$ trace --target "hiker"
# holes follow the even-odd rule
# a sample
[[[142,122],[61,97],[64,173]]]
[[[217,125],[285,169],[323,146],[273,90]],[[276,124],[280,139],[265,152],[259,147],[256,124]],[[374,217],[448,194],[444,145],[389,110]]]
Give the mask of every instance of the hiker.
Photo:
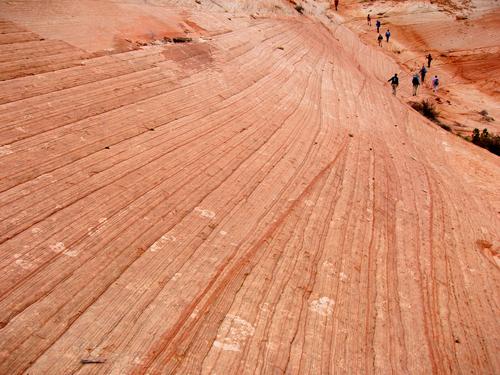
[[[419,76],[418,73],[415,73],[413,76],[412,80],[413,90],[413,96],[416,96],[417,94],[418,88],[420,84]]]
[[[381,24],[380,20],[377,19],[376,23],[377,33],[380,33],[380,30]]]
[[[427,74],[427,69],[425,68],[425,64],[423,64],[421,70],[420,68],[421,83],[423,84],[425,80],[426,72]]]
[[[398,78],[397,73],[395,73],[394,76],[389,79],[388,82],[391,82],[392,90],[393,95],[396,95],[396,90],[397,88],[399,83],[399,79]]]
[[[335,0],[334,2],[335,10],[337,11],[338,10],[339,0]]]
[[[382,44],[383,38],[381,34],[379,34],[377,40],[378,40],[378,44],[381,48],[382,46]]]
[[[389,42],[389,37],[390,39],[391,34],[389,29],[388,28],[385,34],[387,42]]]
[[[371,21],[371,17],[369,13],[367,16],[367,23],[370,27],[372,25]]]
[[[431,66],[431,63],[433,59],[430,53],[426,56],[428,64],[428,68],[432,67]]]
[[[438,89],[439,84],[439,80],[437,75],[436,74],[432,80],[432,82],[433,92],[436,93]]]

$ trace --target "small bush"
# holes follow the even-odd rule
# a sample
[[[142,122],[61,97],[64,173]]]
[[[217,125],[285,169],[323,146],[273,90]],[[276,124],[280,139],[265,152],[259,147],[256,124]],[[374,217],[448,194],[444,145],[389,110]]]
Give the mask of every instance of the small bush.
[[[417,111],[429,119],[435,122],[437,122],[437,118],[439,114],[437,110],[434,105],[427,100],[423,100],[422,102],[411,102],[410,105]]]
[[[443,123],[439,122],[438,125],[443,129],[450,132],[452,131],[451,127]]]
[[[435,107],[434,104],[431,103],[427,100],[423,100],[421,104],[422,104],[422,114],[426,117],[434,121],[436,120],[439,113]]]
[[[489,113],[485,110],[483,110],[479,112],[479,113],[484,121],[491,122],[495,120],[493,117],[489,116]]]
[[[497,155],[500,155],[500,136],[494,135],[490,135],[486,127],[481,133],[478,128],[475,128],[472,133],[472,143],[484,148]]]
[[[304,10],[303,6],[299,4],[298,4],[294,6],[295,10],[301,14],[303,14]]]

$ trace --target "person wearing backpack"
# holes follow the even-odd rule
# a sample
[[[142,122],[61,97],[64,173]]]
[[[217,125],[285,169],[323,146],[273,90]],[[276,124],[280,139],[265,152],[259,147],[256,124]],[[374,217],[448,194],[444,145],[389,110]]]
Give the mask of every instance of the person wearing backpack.
[[[381,24],[380,20],[377,19],[376,23],[377,33],[380,33],[380,30]]]
[[[367,16],[367,23],[370,27],[372,25],[371,21],[371,17],[369,13]]]
[[[378,44],[381,48],[382,46],[382,44],[383,38],[381,34],[379,34],[377,40],[378,40]]]
[[[415,73],[412,78],[413,92],[413,96],[416,96],[417,94],[418,88],[420,84],[419,76],[418,73]]]
[[[421,70],[420,68],[421,83],[423,84],[425,80],[426,72],[427,74],[427,69],[425,68],[425,64],[423,64]]]
[[[399,84],[399,79],[397,73],[396,73],[387,81],[390,82],[391,82],[392,90],[393,95],[396,95],[396,90]]]
[[[433,59],[431,54],[429,53],[426,57],[428,64],[428,68],[432,67],[431,66],[431,63]]]
[[[439,81],[438,77],[436,74],[432,81],[433,92],[436,93],[438,91]]]

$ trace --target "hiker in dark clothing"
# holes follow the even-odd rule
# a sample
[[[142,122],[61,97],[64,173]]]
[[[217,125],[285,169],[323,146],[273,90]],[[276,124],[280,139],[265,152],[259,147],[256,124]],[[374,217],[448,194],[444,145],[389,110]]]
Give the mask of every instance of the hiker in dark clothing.
[[[394,76],[389,79],[388,82],[391,82],[392,90],[393,95],[396,95],[396,90],[399,84],[399,80],[396,72],[394,75]]]
[[[377,20],[376,23],[377,33],[381,33],[380,32],[381,23],[380,20]]]
[[[382,46],[382,44],[383,38],[381,34],[379,34],[377,40],[378,40],[378,44],[381,48]]]
[[[423,84],[425,82],[425,78],[427,71],[427,69],[426,69],[424,64],[423,63],[421,70],[420,68],[421,83]]]
[[[419,76],[418,73],[415,73],[413,76],[412,80],[413,90],[413,96],[416,96],[417,94],[418,88],[420,84]]]
[[[339,0],[335,0],[334,2],[335,10],[337,11],[338,10]]]
[[[428,64],[428,68],[432,67],[431,66],[431,63],[433,59],[430,53],[426,56]]]
[[[372,25],[371,21],[371,17],[369,13],[367,16],[367,23],[370,27]]]
[[[433,91],[435,94],[438,90],[439,84],[439,80],[437,75],[435,75],[436,76],[432,79],[432,83]]]
[[[389,39],[391,35],[391,34],[389,29],[388,28],[385,34],[387,43],[388,41],[389,43]]]

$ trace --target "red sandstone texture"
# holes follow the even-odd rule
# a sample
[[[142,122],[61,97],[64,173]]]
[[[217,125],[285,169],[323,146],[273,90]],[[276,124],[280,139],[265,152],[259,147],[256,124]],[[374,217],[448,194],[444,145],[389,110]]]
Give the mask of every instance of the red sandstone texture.
[[[303,1],[304,15],[297,13],[290,1],[107,1],[9,1],[0,2],[0,353],[0,374],[390,374],[499,374],[499,192],[499,158],[428,121],[409,106],[410,84],[403,81],[397,96],[392,96],[386,80],[396,71],[411,71],[412,65],[401,56],[419,57],[439,30],[394,26],[394,47],[378,48],[366,30],[362,4],[342,3],[338,13],[331,11],[329,2]],[[441,76],[460,79],[454,88],[444,78],[443,93],[422,92],[422,97],[461,103],[462,108],[486,109],[498,119],[498,84],[489,84],[487,71],[498,71],[498,40],[484,37],[479,46],[488,57],[475,63],[482,71],[465,70],[472,52],[437,60]],[[450,108],[447,119],[480,121]],[[392,49],[418,39],[424,41],[399,54]],[[471,29],[491,25],[479,22],[469,11]],[[439,17],[458,10],[440,5]],[[173,43],[173,37],[192,38],[188,43]],[[483,18],[498,22],[484,6]]]

